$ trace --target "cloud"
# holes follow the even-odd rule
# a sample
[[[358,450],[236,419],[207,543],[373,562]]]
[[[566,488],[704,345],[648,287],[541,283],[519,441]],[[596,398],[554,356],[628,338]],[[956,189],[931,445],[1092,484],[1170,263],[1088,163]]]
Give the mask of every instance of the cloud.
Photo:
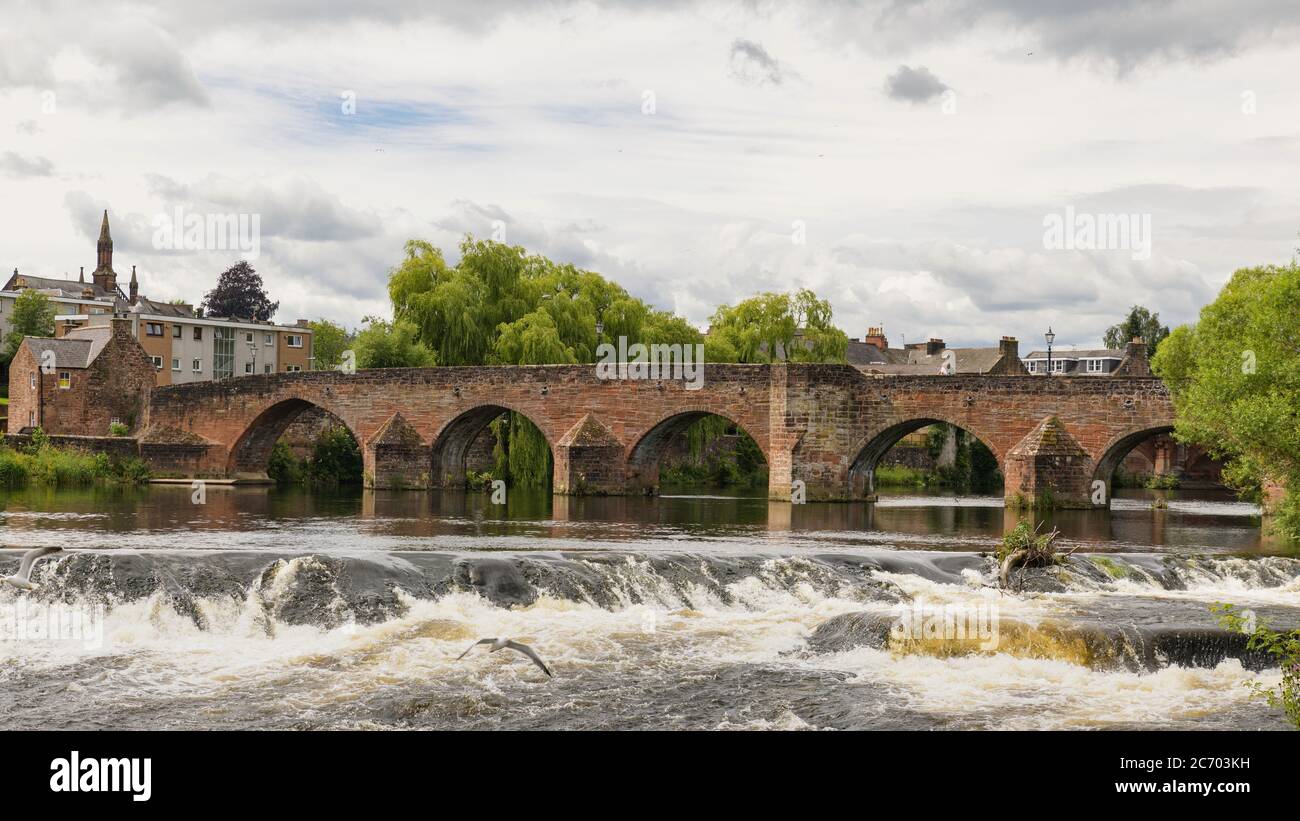
[[[730,52],[730,77],[746,85],[781,85],[786,79],[799,76],[773,58],[759,43],[744,39],[735,39],[731,45]]]
[[[103,10],[91,36],[86,35],[84,14],[71,5],[54,3],[46,7],[27,7],[13,14],[0,34],[0,88],[32,88],[56,93],[59,106],[71,105],[89,110],[115,109],[128,114],[148,112],[174,104],[209,106],[210,100],[181,47],[166,30],[139,15],[119,15]]]
[[[897,71],[887,76],[885,82],[886,93],[891,99],[913,103],[924,103],[948,90],[949,86],[942,82],[926,67],[920,66],[914,69],[905,65],[900,65]]]
[[[53,175],[53,166],[50,160],[41,156],[26,157],[11,151],[5,151],[0,157],[0,173],[13,178],[40,177],[48,177]]]
[[[41,130],[38,123],[34,120],[24,120],[19,122],[15,126],[15,130],[19,133],[33,136],[39,133]]]

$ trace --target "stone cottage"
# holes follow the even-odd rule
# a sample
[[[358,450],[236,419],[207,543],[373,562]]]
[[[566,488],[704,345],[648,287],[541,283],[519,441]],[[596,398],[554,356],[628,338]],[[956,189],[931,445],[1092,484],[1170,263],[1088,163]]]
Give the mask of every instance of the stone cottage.
[[[133,432],[141,421],[155,380],[155,365],[132,333],[130,319],[118,313],[108,326],[90,327],[71,331],[59,339],[25,337],[11,362],[9,378],[9,430],[16,433],[38,428],[51,435],[107,436],[113,423],[118,421]]]

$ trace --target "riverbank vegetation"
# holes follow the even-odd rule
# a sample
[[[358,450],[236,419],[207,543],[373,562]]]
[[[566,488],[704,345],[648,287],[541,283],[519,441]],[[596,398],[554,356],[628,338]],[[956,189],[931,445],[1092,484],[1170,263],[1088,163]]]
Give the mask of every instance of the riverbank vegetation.
[[[988,447],[976,437],[955,426],[941,423],[930,426],[925,432],[923,467],[882,461],[874,471],[874,483],[877,488],[946,488],[961,492],[987,493],[999,490],[1003,484],[1003,478],[996,458]],[[907,448],[901,444],[895,448]]]
[[[268,475],[279,484],[298,484],[319,487],[334,487],[361,483],[363,467],[362,456],[356,442],[345,427],[335,426],[322,431],[315,439],[311,453],[304,458],[299,458],[285,441],[277,442],[272,451],[268,467]]]
[[[1295,341],[1297,318],[1300,314],[1300,264],[1238,269],[1215,300],[1203,308],[1197,322],[1176,328],[1158,349],[1151,367],[1168,385],[1176,409],[1175,438],[1202,446],[1213,456],[1226,461],[1223,480],[1245,494],[1258,493],[1260,488],[1274,486],[1283,490],[1270,525],[1285,538],[1300,539],[1300,396],[1300,350]]]
[[[1274,687],[1267,687],[1257,680],[1249,681],[1248,685],[1256,695],[1264,699],[1270,706],[1281,710],[1292,725],[1300,730],[1300,629],[1281,632],[1271,630],[1248,611],[1239,610],[1235,605],[1220,603],[1211,608],[1219,617],[1220,622],[1226,629],[1248,634],[1248,649],[1262,652],[1276,660],[1282,675],[1280,683]]]
[[[0,444],[0,488],[19,488],[32,485],[67,487],[100,483],[140,483],[149,480],[149,470],[142,460],[134,457],[122,458],[112,457],[105,453],[93,453],[78,449],[53,446],[38,428],[28,445],[17,447]]]
[[[691,424],[684,433],[686,452],[680,457],[666,459],[660,470],[660,485],[672,487],[703,487],[766,488],[768,473],[766,461],[757,443],[745,432],[720,416],[707,416]]]

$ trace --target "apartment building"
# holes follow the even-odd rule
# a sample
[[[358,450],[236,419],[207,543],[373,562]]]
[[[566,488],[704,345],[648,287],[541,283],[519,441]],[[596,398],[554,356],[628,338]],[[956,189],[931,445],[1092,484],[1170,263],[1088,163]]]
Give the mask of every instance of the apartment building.
[[[105,212],[97,245],[97,265],[87,283],[83,267],[79,281],[25,275],[16,270],[0,291],[0,338],[10,331],[14,302],[24,289],[36,289],[47,295],[56,308],[55,334],[59,339],[78,329],[109,327],[115,312],[129,318],[131,331],[154,363],[157,385],[164,385],[242,376],[310,370],[312,366],[312,333],[305,319],[289,326],[229,317],[199,317],[190,304],[160,302],[141,296],[134,266],[126,293],[119,287],[112,262],[113,251],[107,213]]]

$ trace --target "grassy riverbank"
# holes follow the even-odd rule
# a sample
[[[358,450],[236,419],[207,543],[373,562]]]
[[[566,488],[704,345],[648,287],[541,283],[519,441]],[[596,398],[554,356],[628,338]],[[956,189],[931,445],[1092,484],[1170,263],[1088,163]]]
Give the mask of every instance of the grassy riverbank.
[[[39,437],[29,446],[20,449],[0,444],[0,487],[17,488],[33,485],[66,487],[92,484],[98,482],[137,483],[147,481],[149,477],[148,467],[138,458],[116,459],[104,453],[92,453],[76,449],[55,447]]]

